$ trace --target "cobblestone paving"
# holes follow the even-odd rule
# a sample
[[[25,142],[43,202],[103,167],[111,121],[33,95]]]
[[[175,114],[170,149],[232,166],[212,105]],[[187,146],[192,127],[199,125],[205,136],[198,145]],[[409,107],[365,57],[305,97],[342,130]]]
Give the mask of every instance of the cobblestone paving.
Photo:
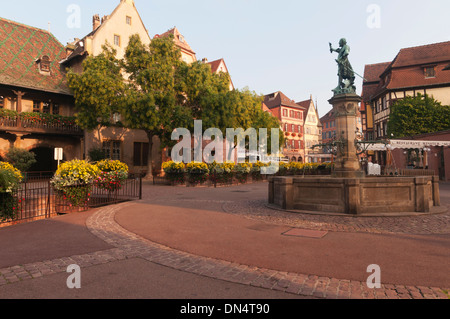
[[[450,234],[450,211],[442,214],[400,217],[358,217],[336,216],[301,213],[291,213],[269,208],[264,200],[250,200],[252,201],[229,202],[225,202],[222,207],[225,212],[232,214],[240,215],[248,218],[257,219],[276,224],[292,226],[292,227],[331,231],[346,232],[387,233],[420,234]]]
[[[394,285],[382,285],[381,289],[369,289],[366,284],[362,282],[300,274],[283,272],[237,264],[198,256],[172,249],[149,241],[126,230],[115,222],[114,217],[116,212],[126,207],[129,203],[101,209],[87,220],[87,226],[92,233],[116,248],[103,251],[11,267],[0,269],[0,286],[24,280],[28,280],[66,271],[67,267],[72,264],[76,264],[83,268],[100,264],[104,264],[125,259],[138,257],[154,263],[182,271],[225,281],[280,291],[288,293],[320,298],[341,299],[448,299],[447,289],[432,287],[425,287]]]

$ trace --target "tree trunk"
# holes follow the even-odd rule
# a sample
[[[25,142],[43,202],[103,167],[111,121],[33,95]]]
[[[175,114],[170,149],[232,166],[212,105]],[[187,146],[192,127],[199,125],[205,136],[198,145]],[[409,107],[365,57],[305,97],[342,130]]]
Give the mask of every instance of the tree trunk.
[[[146,131],[148,139],[149,139],[148,158],[148,164],[147,162],[148,167],[146,175],[144,178],[144,179],[149,180],[153,180],[153,139],[154,135],[153,132],[149,131]]]

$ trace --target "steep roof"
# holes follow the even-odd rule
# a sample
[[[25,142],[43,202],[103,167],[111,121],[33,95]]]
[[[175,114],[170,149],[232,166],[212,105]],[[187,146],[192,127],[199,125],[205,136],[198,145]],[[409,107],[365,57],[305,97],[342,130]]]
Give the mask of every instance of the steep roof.
[[[367,79],[363,82],[379,82],[380,80],[380,76],[386,69],[391,63],[392,62],[383,62],[385,63],[370,64],[365,66],[364,74],[364,78]]]
[[[386,80],[386,89],[397,89],[413,87],[424,87],[432,85],[445,84],[450,84],[450,73],[443,72],[448,62],[450,62],[450,41],[402,49],[400,51],[394,60],[381,76],[385,76],[391,72],[391,77]],[[425,78],[423,67],[427,66],[436,66],[436,76],[432,78]]]
[[[374,93],[376,93],[379,84],[381,80],[380,76],[391,64],[391,62],[384,62],[386,63],[371,64],[365,66],[364,77],[366,79],[363,83],[362,93],[362,97],[364,101],[368,101]]]
[[[5,19],[0,18],[0,84],[32,89],[60,94],[71,95],[70,90],[67,85],[65,75],[61,70],[59,62],[65,57],[65,48],[50,32]],[[38,62],[43,56],[48,56],[50,60],[50,72],[48,76],[40,73]]]
[[[220,66],[222,62],[225,64],[224,59],[220,59],[210,62],[207,63],[211,66],[211,68],[212,72],[215,73],[218,71]]]
[[[286,95],[279,91],[274,93],[266,95],[265,94],[264,100],[264,104],[270,109],[271,109],[282,106],[294,108],[305,111],[307,110],[303,107],[297,104],[293,100],[289,99]]]
[[[213,73],[217,73],[220,72],[219,68],[222,64],[225,68],[225,71],[222,71],[229,74],[230,82],[232,88],[234,88],[234,84],[232,80],[227,67],[224,59],[223,58],[207,63],[211,66],[211,70]]]
[[[447,42],[444,42],[431,44],[420,46],[401,49],[399,53],[392,63],[392,68],[396,68],[414,65],[423,65],[432,63],[450,61],[450,41]]]
[[[166,37],[170,35],[174,35],[174,41],[177,46],[193,54],[195,54],[195,53],[190,46],[186,41],[183,36],[176,27],[173,28],[161,34],[159,34],[155,35],[155,38],[162,37]]]
[[[98,14],[93,17],[98,17],[96,18],[100,20],[98,26],[80,40],[76,39],[73,43],[68,44],[67,47],[72,47],[73,51],[70,55],[62,60],[61,63],[65,64],[69,62],[73,59],[77,57],[81,57],[86,56],[89,54],[86,49],[84,45],[87,38],[92,38],[109,23],[110,18],[114,16],[119,10],[124,5],[131,5],[135,9],[137,16],[147,35],[149,40],[151,40],[146,27],[135,5],[134,0],[120,0],[120,2],[113,11],[110,15],[103,16],[101,20]]]

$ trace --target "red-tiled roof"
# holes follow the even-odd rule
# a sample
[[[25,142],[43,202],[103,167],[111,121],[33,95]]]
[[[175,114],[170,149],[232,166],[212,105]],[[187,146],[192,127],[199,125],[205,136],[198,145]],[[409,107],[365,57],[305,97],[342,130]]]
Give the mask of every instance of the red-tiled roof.
[[[321,118],[320,117],[320,121],[322,124],[335,119],[334,116],[334,111],[332,110],[331,109],[328,113]]]
[[[295,103],[298,105],[303,108],[307,111],[308,111],[311,105],[312,100],[310,99],[307,100]]]
[[[392,62],[386,62],[384,63],[373,64],[367,65],[365,66],[364,77],[367,80],[363,82],[379,82],[380,80],[380,76],[386,69],[391,63]]]
[[[434,85],[446,84],[450,84],[450,73],[442,70],[445,68],[445,64],[442,63],[435,67],[436,76],[431,78],[425,78],[424,68],[419,66],[412,68],[393,69],[391,75],[391,79],[386,87],[389,89],[396,89],[414,87],[424,87]]]
[[[62,71],[59,63],[65,56],[65,47],[49,32],[5,19],[0,18],[0,84],[26,88],[61,94],[71,95],[70,89],[67,87],[65,75]],[[44,56],[50,57],[50,75],[44,75],[40,73],[37,61]]]
[[[282,106],[290,107],[303,110],[305,111],[305,108],[297,104],[293,100],[289,99],[286,95],[279,91],[265,96],[264,98],[264,102],[269,109],[270,109]]]
[[[381,80],[380,77],[383,72],[391,65],[391,62],[382,63],[366,65],[365,68],[364,75],[365,81],[363,82],[362,95],[363,100],[366,101],[370,100],[371,96],[377,92],[379,84]]]
[[[218,59],[220,60],[211,61],[213,62],[208,62],[208,63],[211,67],[212,72],[215,73],[218,71],[219,67],[222,62],[224,63],[224,60],[222,59]]]
[[[159,34],[155,35],[155,38],[164,37],[168,37],[171,33],[174,37],[174,41],[176,45],[185,50],[193,54],[195,54],[195,53],[190,46],[185,40],[183,35],[181,35],[181,34],[176,27],[175,27],[171,29],[162,34]]]
[[[427,45],[408,48],[401,49],[399,53],[392,63],[392,67],[396,68],[414,65],[422,65],[446,61],[448,62],[450,59],[450,41],[444,42],[431,44]]]
[[[450,85],[450,72],[444,71],[450,60],[450,41],[444,42],[408,48],[401,49],[393,62],[368,65],[367,64],[364,77],[368,80],[363,85],[363,91],[362,96],[365,101],[369,100],[374,96],[386,89],[392,90],[395,89],[403,89],[419,87],[424,87],[436,85]],[[426,77],[424,71],[425,66],[430,66],[435,67],[435,77]]]

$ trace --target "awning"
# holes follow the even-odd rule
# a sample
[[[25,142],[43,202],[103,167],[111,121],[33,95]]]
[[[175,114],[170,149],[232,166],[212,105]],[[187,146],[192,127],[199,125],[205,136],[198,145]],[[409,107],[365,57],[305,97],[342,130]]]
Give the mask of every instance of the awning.
[[[306,157],[315,158],[331,158],[332,156],[332,154],[309,154],[305,156],[308,156]]]
[[[396,149],[422,149],[430,147],[446,147],[450,146],[450,141],[438,141],[416,140],[392,140],[387,144],[382,143],[374,144],[360,144],[362,148],[368,151],[384,151]]]

